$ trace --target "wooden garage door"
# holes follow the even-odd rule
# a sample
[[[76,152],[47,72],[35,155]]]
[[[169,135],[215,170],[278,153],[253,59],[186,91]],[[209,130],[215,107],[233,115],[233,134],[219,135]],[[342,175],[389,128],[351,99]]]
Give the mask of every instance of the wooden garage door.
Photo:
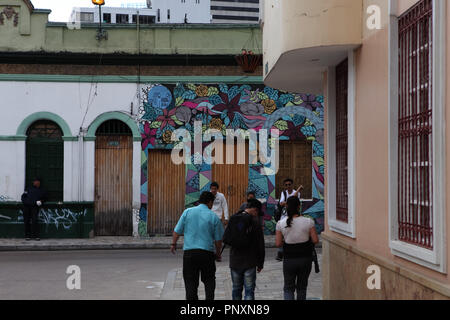
[[[98,236],[132,236],[132,150],[132,136],[118,135],[112,136],[97,136],[96,141],[95,164],[95,234]]]
[[[229,212],[230,216],[238,211],[242,203],[246,201],[246,196],[248,185],[248,143],[246,144],[245,151],[245,164],[238,164],[237,152],[238,150],[237,144],[234,145],[234,164],[226,164],[226,160],[227,154],[224,142],[223,152],[224,156],[223,164],[212,164],[212,180],[217,182],[219,185],[219,192],[224,194],[228,204]]]
[[[279,148],[279,170],[276,176],[276,197],[279,198],[284,187],[283,182],[286,178],[290,178],[294,180],[294,186],[295,190],[299,185],[303,185],[304,189],[301,195],[302,199],[312,199],[312,144],[308,141],[304,141],[280,141]]]
[[[171,235],[174,228],[185,208],[185,181],[186,167],[184,164],[176,165],[171,161],[171,150],[150,150],[148,157],[148,233],[152,235]]]

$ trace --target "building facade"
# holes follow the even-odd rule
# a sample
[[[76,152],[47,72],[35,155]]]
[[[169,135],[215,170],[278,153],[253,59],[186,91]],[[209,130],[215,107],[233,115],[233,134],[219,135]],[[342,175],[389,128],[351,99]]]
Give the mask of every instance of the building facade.
[[[148,6],[142,7],[135,6],[133,7],[114,7],[102,6],[102,23],[109,24],[136,24],[138,18],[140,24],[169,23],[179,24],[182,23],[211,23],[210,0],[152,0]],[[83,23],[99,23],[100,19],[100,12],[98,7],[82,7],[80,8],[74,8],[71,15],[71,20]]]
[[[212,23],[259,23],[260,19],[261,1],[259,0],[211,0],[211,7]]]
[[[23,220],[20,197],[24,189],[36,175],[40,175],[50,197],[40,216],[43,237],[83,237],[105,235],[144,236],[170,233],[184,208],[195,205],[201,191],[208,190],[211,180],[217,180],[230,203],[231,213],[245,201],[246,191],[252,190],[266,202],[266,233],[274,233],[273,213],[282,180],[291,175],[305,187],[303,211],[316,219],[318,231],[323,229],[324,162],[323,97],[319,95],[299,94],[276,90],[263,85],[261,65],[251,74],[243,72],[235,59],[248,39],[262,37],[259,25],[222,26],[210,24],[127,27],[112,24],[105,27],[108,39],[96,39],[96,26],[88,24],[74,30],[61,23],[48,23],[49,10],[35,10],[29,0],[0,0],[0,12],[5,15],[0,26],[0,89],[2,110],[10,108],[0,122],[0,149],[5,156],[0,161],[0,237],[23,237]],[[279,129],[283,163],[278,174],[261,174],[262,163],[250,163],[246,157],[243,164],[177,164],[170,160],[176,145],[170,138],[174,131],[184,129],[194,135],[197,122],[202,132],[212,127],[221,131]],[[257,54],[259,47],[248,47]],[[209,146],[205,142],[202,152]]]
[[[324,299],[448,299],[450,295],[450,280],[448,272],[450,243],[448,235],[450,219],[448,199],[449,195],[448,148],[449,131],[445,129],[449,121],[448,72],[447,63],[449,55],[447,39],[449,24],[448,16],[450,8],[445,0],[405,0],[375,1],[333,0],[309,1],[290,0],[282,1],[268,0],[265,7],[264,30],[264,72],[265,84],[275,88],[297,92],[311,92],[325,95],[325,230],[322,235],[324,264],[323,271]]]

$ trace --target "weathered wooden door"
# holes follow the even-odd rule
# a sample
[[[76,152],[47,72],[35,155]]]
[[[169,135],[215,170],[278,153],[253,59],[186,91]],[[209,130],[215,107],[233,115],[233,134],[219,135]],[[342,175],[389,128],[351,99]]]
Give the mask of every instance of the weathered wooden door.
[[[185,164],[176,165],[171,160],[171,150],[150,150],[148,156],[148,233],[152,235],[171,235],[181,215],[185,209],[185,192],[186,188],[185,183],[186,168]]]
[[[276,176],[276,197],[279,198],[284,187],[283,181],[287,178],[290,178],[294,180],[294,187],[295,189],[302,185],[304,186],[301,196],[304,199],[312,199],[312,144],[308,141],[280,141],[279,148],[279,170]]]
[[[227,164],[226,158],[227,158],[226,144],[224,142],[223,151],[224,155],[223,164],[214,163],[212,166],[212,180],[217,182],[219,185],[219,192],[223,193],[227,201],[230,216],[237,212],[240,207],[246,200],[246,196],[248,185],[248,177],[249,173],[248,164],[249,163],[248,156],[248,142],[245,146],[245,163],[241,164],[238,163],[238,151],[240,151],[240,155],[243,156],[242,151],[238,150],[238,144],[233,145],[234,155],[233,164]]]
[[[132,161],[133,141],[131,135],[117,135],[105,136],[101,135],[96,137],[95,168],[95,234],[98,236],[132,236]]]

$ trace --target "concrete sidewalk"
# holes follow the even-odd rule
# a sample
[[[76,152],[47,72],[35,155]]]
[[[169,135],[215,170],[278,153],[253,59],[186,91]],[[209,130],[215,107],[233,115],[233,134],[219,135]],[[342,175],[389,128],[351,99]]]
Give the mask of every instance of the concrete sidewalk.
[[[172,237],[153,237],[145,238],[123,237],[96,237],[89,239],[41,239],[41,241],[27,241],[24,239],[0,239],[0,251],[47,251],[70,250],[112,250],[135,249],[169,249],[172,242]],[[265,235],[266,248],[275,248],[275,235]],[[177,247],[181,249],[183,245],[183,237],[179,238]],[[321,248],[321,242],[316,247]]]

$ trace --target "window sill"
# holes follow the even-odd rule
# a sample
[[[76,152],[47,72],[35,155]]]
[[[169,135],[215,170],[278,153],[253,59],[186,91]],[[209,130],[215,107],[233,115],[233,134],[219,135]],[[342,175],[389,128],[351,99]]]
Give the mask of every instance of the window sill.
[[[390,242],[391,253],[396,256],[415,263],[428,268],[439,272],[444,273],[444,267],[441,262],[435,250],[431,250],[424,248],[419,247],[411,244],[396,240]]]
[[[348,237],[355,239],[356,237],[354,230],[352,230],[352,226],[350,221],[347,223],[332,219],[329,219],[328,222],[330,230],[334,232],[339,233]]]

